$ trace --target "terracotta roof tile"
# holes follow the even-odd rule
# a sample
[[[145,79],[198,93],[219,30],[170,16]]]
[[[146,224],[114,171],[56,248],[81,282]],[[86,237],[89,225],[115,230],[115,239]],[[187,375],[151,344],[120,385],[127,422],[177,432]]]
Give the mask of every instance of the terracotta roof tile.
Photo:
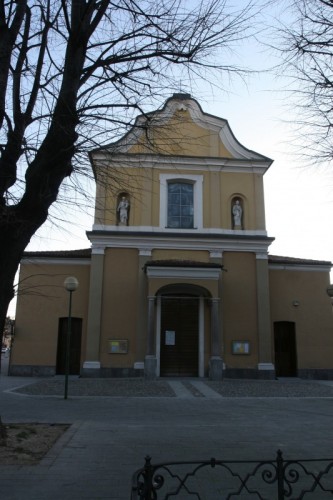
[[[62,250],[48,251],[27,251],[23,253],[23,258],[48,258],[46,257],[55,258],[91,258],[91,248],[86,249],[72,250],[68,250],[60,251]]]
[[[323,265],[332,266],[332,262],[328,261],[299,258],[289,257],[270,255],[268,255],[268,259],[269,263],[276,264],[289,264],[310,265]]]

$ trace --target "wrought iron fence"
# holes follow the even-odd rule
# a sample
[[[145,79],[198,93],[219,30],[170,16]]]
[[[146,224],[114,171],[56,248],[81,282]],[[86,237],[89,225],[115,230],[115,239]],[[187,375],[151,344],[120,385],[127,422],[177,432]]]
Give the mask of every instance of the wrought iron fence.
[[[145,459],[145,465],[134,473],[132,483],[131,500],[145,500],[177,498],[179,500],[194,498],[201,500],[257,499],[262,500],[291,500],[312,499],[322,500],[333,496],[333,459],[284,460],[281,450],[277,450],[276,459],[261,461],[226,461],[213,458],[206,461],[196,461],[153,464],[149,455]]]

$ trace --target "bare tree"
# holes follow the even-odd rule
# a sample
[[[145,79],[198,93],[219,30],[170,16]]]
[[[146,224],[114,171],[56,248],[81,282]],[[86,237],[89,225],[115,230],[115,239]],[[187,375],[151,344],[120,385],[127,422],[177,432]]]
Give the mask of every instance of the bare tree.
[[[219,69],[219,78],[232,74],[241,74],[241,69],[222,58],[249,34],[253,12],[251,3],[240,11],[228,12],[225,0],[194,0],[190,2],[179,0],[24,0],[0,0],[0,201],[0,328],[2,329],[9,303],[13,296],[13,281],[24,250],[37,229],[47,220],[51,205],[56,202],[63,182],[77,170],[86,174],[87,164],[82,155],[90,148],[116,137],[132,124],[133,117],[150,100],[159,98],[177,87],[181,77],[187,87],[191,75],[208,74]]]
[[[292,95],[288,105],[295,104],[296,118],[293,122],[296,126],[299,140],[296,145],[298,154],[312,162],[325,162],[333,160],[333,63],[333,2],[329,0],[295,0],[288,5],[288,15],[283,17],[289,21],[280,24],[278,29],[277,38],[280,42],[278,48],[283,58],[283,72],[279,67],[279,73],[290,78],[290,84],[288,88]]]

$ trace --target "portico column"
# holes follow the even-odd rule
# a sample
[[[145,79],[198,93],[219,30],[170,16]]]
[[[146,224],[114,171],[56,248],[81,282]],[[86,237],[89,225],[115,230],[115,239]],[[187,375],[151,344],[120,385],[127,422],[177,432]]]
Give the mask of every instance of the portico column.
[[[138,276],[138,297],[137,301],[138,305],[137,320],[136,349],[136,359],[133,368],[143,370],[144,368],[144,361],[146,353],[146,347],[145,343],[147,332],[147,324],[148,324],[146,311],[148,306],[147,295],[147,277],[144,271],[145,265],[151,258],[151,249],[139,249]]]
[[[219,313],[218,309],[219,303],[219,299],[215,298],[212,298],[211,301],[211,356],[216,357],[220,357],[220,350],[219,329],[218,327],[219,323]]]
[[[258,253],[256,256],[257,291],[258,330],[258,344],[259,358],[258,362],[259,378],[274,378],[275,372],[272,356],[273,356],[271,327],[270,308],[270,302],[268,264],[268,258],[267,253]]]
[[[209,376],[211,380],[221,380],[223,375],[223,361],[220,354],[221,352],[220,343],[219,320],[219,298],[212,298],[211,301],[211,355],[209,365]]]
[[[104,258],[104,248],[92,248],[90,279],[89,296],[88,313],[87,330],[86,353],[86,359],[83,364],[82,376],[92,377],[100,375],[100,359],[99,354],[100,346],[101,324],[102,292],[103,286]]]
[[[212,298],[211,301],[211,355],[209,363],[209,376],[211,380],[221,380],[223,377],[223,360],[221,356],[223,349],[222,343],[223,339],[222,322],[221,313],[222,315],[222,310],[220,306],[222,297],[222,271],[220,274],[218,286],[218,297]],[[223,266],[223,252],[214,250],[210,251],[210,262]]]
[[[148,297],[148,320],[147,339],[147,343],[145,361],[145,365],[144,370],[145,378],[151,380],[156,379],[156,375],[157,361],[155,351],[154,331],[155,317],[155,297]]]

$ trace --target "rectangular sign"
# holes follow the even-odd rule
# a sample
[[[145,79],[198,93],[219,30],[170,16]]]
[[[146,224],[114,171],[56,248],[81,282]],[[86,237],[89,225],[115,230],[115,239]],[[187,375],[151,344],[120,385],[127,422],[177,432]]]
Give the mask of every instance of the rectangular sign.
[[[114,354],[127,354],[128,352],[128,340],[109,340],[109,353]]]
[[[238,354],[242,355],[243,354],[250,354],[250,342],[248,341],[232,341],[232,354]]]
[[[175,331],[165,331],[165,345],[175,345]]]

